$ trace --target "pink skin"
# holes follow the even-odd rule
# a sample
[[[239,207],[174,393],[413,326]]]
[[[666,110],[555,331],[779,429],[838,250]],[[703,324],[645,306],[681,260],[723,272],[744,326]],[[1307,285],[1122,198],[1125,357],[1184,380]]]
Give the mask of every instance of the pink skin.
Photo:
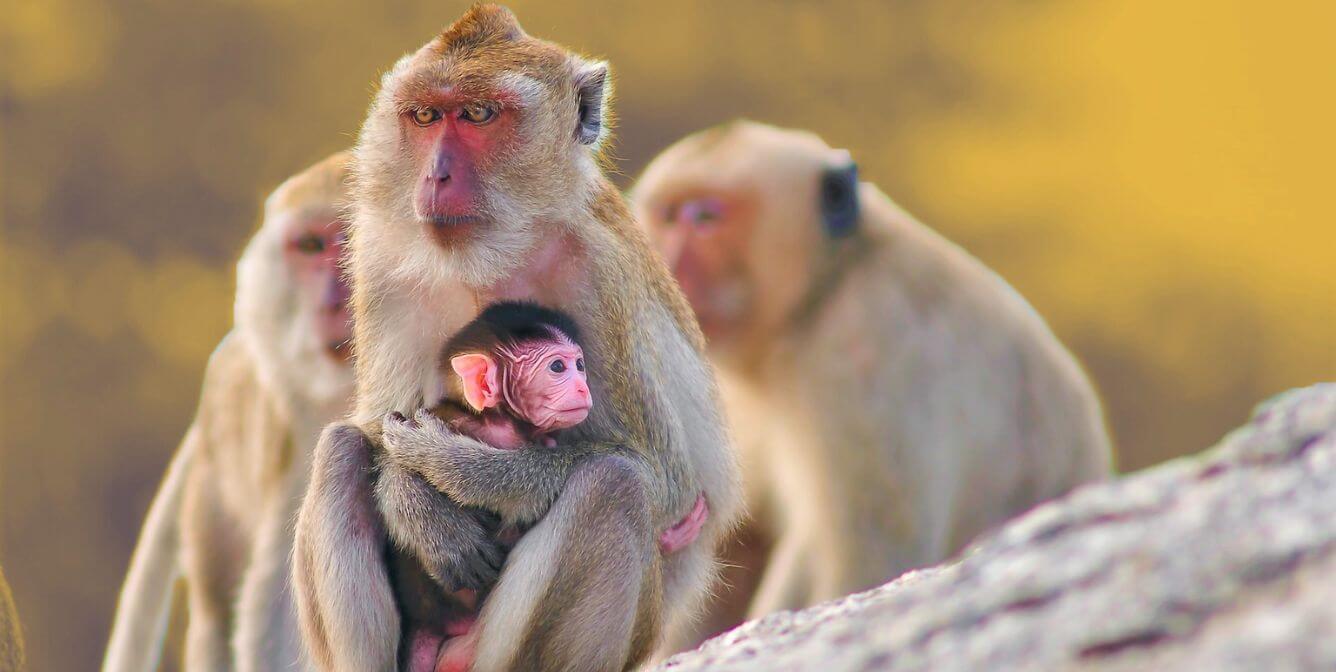
[[[477,636],[474,627],[476,623],[476,616],[451,620],[445,627],[443,636],[432,633],[421,633],[414,637],[409,649],[409,670],[430,670],[434,672],[467,672],[473,660]]]
[[[504,401],[518,414],[544,433],[575,426],[586,419],[592,405],[581,348],[564,335],[554,331],[552,340],[523,342],[512,347],[499,348],[495,358],[489,354],[471,353],[451,357],[451,367],[462,379],[465,401],[477,411],[491,410]],[[447,624],[443,637],[430,633],[416,634],[410,649],[410,669],[437,672],[466,672],[472,664],[477,642],[476,619],[456,619]],[[527,442],[512,421],[485,413],[478,422],[456,429],[498,448],[519,449]],[[664,555],[676,553],[695,541],[708,517],[708,507],[702,493],[690,513],[659,536],[658,545]],[[551,448],[556,442],[548,435],[541,439]]]
[[[330,356],[341,362],[348,360],[352,335],[351,292],[337,263],[347,242],[341,225],[334,217],[296,220],[287,228],[284,245],[284,256],[294,273],[303,298],[312,305],[318,306],[315,329]]]
[[[514,125],[513,112],[504,108],[516,100],[512,93],[497,91],[488,96],[464,95],[446,86],[403,106],[402,125],[421,163],[415,206],[417,216],[440,242],[448,245],[471,232],[472,228],[484,222],[480,212],[477,163],[479,158],[488,156],[496,150],[499,142]],[[485,121],[472,121],[464,115],[465,106],[483,104],[494,113]],[[418,110],[428,110],[435,119],[425,122],[417,118]]]
[[[451,358],[451,367],[462,377],[465,401],[477,411],[494,408],[504,401],[516,414],[544,434],[578,425],[586,419],[592,406],[592,397],[588,387],[582,349],[563,334],[554,331],[552,340],[523,342],[512,347],[502,347],[493,355],[477,353],[459,355]]]
[[[476,630],[472,628],[475,622],[469,622],[467,631],[446,641],[437,658],[433,672],[468,672],[475,656],[478,634]]]
[[[691,544],[698,536],[708,516],[708,507],[703,494],[699,494],[691,512],[676,524],[663,532],[659,538],[659,545],[661,552],[666,556],[677,552]]]
[[[662,211],[663,218],[653,231],[664,257],[684,294],[696,312],[698,321],[708,337],[717,337],[727,316],[715,314],[711,302],[711,297],[723,274],[724,266],[733,245],[726,219],[731,214],[728,206],[722,198],[711,196],[701,196],[680,201]]]

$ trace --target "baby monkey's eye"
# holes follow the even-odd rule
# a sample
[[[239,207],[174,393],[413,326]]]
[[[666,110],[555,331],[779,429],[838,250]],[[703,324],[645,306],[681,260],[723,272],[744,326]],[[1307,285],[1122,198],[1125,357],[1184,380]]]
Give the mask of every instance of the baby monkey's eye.
[[[462,107],[460,111],[460,118],[473,124],[480,125],[490,122],[495,116],[495,111],[492,107],[481,104],[470,104]]]
[[[298,238],[293,245],[299,251],[305,254],[313,254],[321,252],[325,249],[325,243],[322,237],[310,233],[307,233]]]
[[[576,361],[576,369],[581,372],[585,371],[585,366],[583,358],[578,358]]]
[[[553,360],[549,366],[550,371],[557,373],[562,373],[566,371],[566,365],[561,359]]]
[[[421,126],[427,126],[437,121],[441,118],[441,113],[436,108],[424,107],[414,110],[413,115],[414,122]]]

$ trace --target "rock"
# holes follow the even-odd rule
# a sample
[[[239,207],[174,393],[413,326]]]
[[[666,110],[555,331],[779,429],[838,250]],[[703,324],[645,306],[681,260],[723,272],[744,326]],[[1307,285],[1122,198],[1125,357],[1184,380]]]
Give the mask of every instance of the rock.
[[[1231,433],[1214,449],[1116,480],[1082,487],[1062,499],[1042,505],[975,543],[953,563],[907,574],[879,588],[797,612],[782,612],[744,625],[664,662],[658,670],[741,670],[842,672],[849,670],[1336,670],[1336,383],[1288,392],[1259,407],[1248,425]]]

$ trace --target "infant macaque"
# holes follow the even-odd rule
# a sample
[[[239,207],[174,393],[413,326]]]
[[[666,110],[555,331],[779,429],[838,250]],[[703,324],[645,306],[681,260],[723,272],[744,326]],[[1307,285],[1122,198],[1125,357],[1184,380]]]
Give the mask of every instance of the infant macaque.
[[[446,395],[430,412],[451,431],[503,450],[559,450],[555,434],[585,421],[592,406],[578,330],[569,316],[530,303],[506,302],[491,305],[444,344],[439,364]],[[421,473],[430,473],[432,460],[440,456],[436,446],[428,446],[418,458],[384,457],[375,491],[389,536],[399,550],[418,561],[427,575],[446,592],[485,590],[495,582],[506,553],[533,520],[502,520],[492,511],[461,506],[436,489]],[[396,414],[387,421],[387,431],[399,426],[417,426],[417,422]]]
[[[502,450],[559,450],[556,433],[584,422],[593,407],[577,327],[566,315],[531,304],[508,302],[493,304],[451,338],[441,350],[440,369],[446,396],[429,412],[449,430]],[[479,604],[495,582],[505,555],[533,520],[505,520],[491,511],[459,506],[415,471],[431,469],[428,458],[401,462],[386,455],[375,489],[388,533],[398,550],[389,564],[401,617],[401,659],[435,661],[444,640],[460,637],[471,630]],[[697,534],[704,515],[673,528],[688,543]],[[398,414],[387,421],[387,428],[418,425]],[[456,643],[465,652],[472,645]]]

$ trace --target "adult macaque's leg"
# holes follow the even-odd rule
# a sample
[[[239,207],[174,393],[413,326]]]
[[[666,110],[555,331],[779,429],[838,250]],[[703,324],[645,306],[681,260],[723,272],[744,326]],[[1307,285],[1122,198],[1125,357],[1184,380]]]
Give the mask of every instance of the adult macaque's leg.
[[[473,671],[510,670],[616,670],[643,660],[655,644],[662,603],[661,562],[649,516],[649,503],[641,467],[631,460],[617,455],[591,458],[576,467],[551,510],[520,541],[511,554],[497,587],[483,607]],[[503,635],[515,632],[527,633],[521,642]]]
[[[295,543],[294,579],[299,618],[312,662],[324,670],[363,670],[379,672],[394,669],[401,627],[384,560],[386,537],[379,515],[374,508],[371,470],[373,445],[358,427],[338,423],[326,428],[316,448],[310,484],[299,515]]]

